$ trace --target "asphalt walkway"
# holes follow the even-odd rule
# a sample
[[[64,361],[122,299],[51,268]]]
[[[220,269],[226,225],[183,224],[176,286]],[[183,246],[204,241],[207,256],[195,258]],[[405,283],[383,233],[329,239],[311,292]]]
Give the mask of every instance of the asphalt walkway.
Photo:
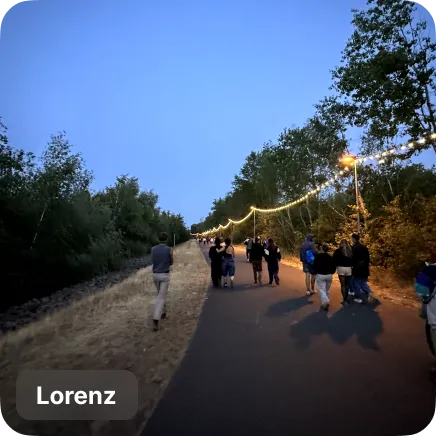
[[[306,298],[303,272],[294,268],[281,265],[280,286],[254,285],[251,267],[239,253],[237,254],[235,289],[210,290],[195,334],[184,359],[144,431],[143,436],[273,436],[278,435],[392,436],[417,434],[427,426],[435,414],[435,389],[428,376],[428,369],[432,362],[425,341],[423,324],[416,311],[386,302],[371,306],[352,305],[342,309],[338,285],[334,285],[330,313],[319,311],[319,296]],[[263,271],[266,278],[266,263]]]

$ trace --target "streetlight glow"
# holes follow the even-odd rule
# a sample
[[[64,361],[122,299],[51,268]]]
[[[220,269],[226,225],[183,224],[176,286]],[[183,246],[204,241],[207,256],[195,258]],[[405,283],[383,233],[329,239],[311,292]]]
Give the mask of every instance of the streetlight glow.
[[[349,165],[355,162],[356,158],[354,156],[350,155],[346,155],[342,157],[340,161],[344,164],[348,166]]]

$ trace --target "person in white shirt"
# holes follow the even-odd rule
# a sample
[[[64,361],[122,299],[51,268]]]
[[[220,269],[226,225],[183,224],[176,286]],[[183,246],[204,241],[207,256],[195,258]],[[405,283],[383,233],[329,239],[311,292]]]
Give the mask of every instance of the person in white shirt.
[[[248,237],[244,242],[244,243],[246,247],[246,259],[248,263],[250,260],[250,253],[252,248],[253,242],[253,240],[252,239]]]

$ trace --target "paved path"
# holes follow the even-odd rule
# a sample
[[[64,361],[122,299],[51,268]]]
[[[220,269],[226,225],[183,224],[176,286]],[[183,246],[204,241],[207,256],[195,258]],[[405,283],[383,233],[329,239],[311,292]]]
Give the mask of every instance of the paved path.
[[[281,265],[281,287],[257,286],[253,284],[251,267],[238,253],[236,267],[236,287],[232,290],[211,290],[192,342],[182,363],[144,431],[144,436],[284,436],[328,435],[343,436],[391,436],[416,434],[427,426],[435,413],[435,390],[427,375],[431,359],[426,347],[423,324],[414,310],[383,302],[374,308],[355,305],[341,308],[338,285],[334,285],[331,311],[327,314],[319,311],[318,295],[309,299],[304,295],[304,276],[300,270]]]

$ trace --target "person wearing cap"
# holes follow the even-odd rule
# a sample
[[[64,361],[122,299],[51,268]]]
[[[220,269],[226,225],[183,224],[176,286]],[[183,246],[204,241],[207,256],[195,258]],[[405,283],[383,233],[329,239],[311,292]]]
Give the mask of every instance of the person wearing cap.
[[[257,284],[257,283],[262,284],[262,260],[265,255],[264,253],[264,249],[261,242],[261,237],[257,236],[252,246],[250,253],[250,261],[252,265],[254,278],[254,283]]]

